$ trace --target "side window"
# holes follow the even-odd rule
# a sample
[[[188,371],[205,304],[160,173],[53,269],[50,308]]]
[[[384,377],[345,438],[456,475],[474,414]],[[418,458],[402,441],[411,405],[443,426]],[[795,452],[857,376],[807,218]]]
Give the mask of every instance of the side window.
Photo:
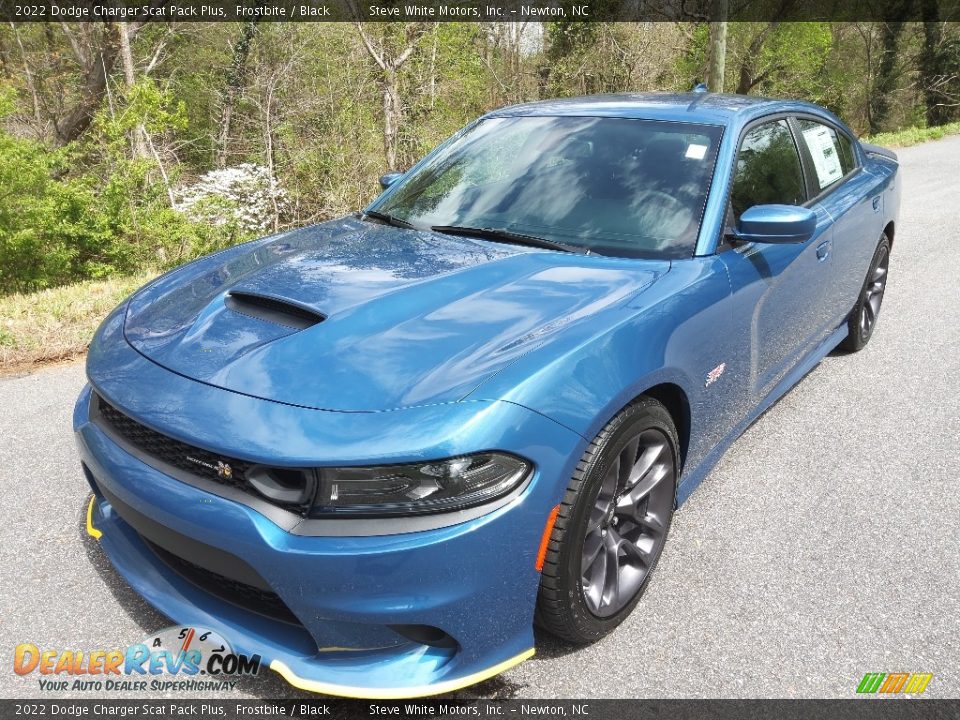
[[[856,164],[852,146],[848,138],[831,127],[808,119],[798,118],[797,122],[803,141],[807,148],[813,163],[817,185],[821,191],[837,182],[852,170]]]
[[[735,222],[745,210],[755,205],[768,204],[800,205],[807,200],[799,155],[787,122],[783,119],[764,124],[752,129],[744,136],[738,155],[731,196],[731,207]]]
[[[849,137],[842,133],[838,133],[841,161],[845,175],[855,169],[858,165],[852,142]]]

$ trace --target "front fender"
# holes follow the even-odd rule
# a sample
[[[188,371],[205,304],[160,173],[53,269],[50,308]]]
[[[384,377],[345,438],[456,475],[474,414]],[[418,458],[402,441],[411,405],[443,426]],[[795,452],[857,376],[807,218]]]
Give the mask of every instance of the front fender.
[[[629,302],[596,318],[596,322],[547,346],[537,348],[472,392],[471,399],[499,399],[515,402],[548,417],[591,440],[620,409],[652,387],[666,383],[677,386],[686,397],[690,412],[689,442],[685,465],[690,470],[726,435],[745,409],[742,383],[736,382],[736,373],[725,371],[738,363],[725,356],[732,330],[729,281],[723,264],[716,256],[691,258],[675,262],[664,277]]]

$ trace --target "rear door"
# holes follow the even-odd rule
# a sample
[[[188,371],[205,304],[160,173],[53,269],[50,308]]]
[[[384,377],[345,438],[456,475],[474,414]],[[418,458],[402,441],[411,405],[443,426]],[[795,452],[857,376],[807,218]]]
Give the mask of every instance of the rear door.
[[[807,172],[808,193],[814,202],[830,215],[834,226],[830,251],[832,255],[828,300],[831,316],[836,327],[848,315],[856,301],[882,229],[882,191],[876,178],[862,169],[854,141],[840,128],[822,119],[809,116],[798,116],[792,119]]]
[[[746,392],[754,401],[765,396],[772,388],[821,337],[829,320],[824,305],[824,291],[830,280],[829,253],[831,218],[825,211],[814,206],[818,219],[817,230],[808,242],[796,244],[729,243],[721,249],[720,256],[727,265],[733,293],[733,321],[738,332],[731,340],[740,363],[749,367],[749,387]],[[787,117],[763,121],[748,128],[741,138],[729,201],[728,226],[734,227],[740,215],[751,206],[767,204],[804,205],[808,203],[808,186],[798,148]]]

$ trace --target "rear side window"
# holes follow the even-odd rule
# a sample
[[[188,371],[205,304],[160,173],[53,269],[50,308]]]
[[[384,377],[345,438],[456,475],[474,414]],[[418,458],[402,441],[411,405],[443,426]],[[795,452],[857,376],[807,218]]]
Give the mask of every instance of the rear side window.
[[[855,168],[856,163],[851,142],[846,136],[829,126],[804,118],[797,118],[797,125],[812,160],[817,188],[823,190],[836,183]]]
[[[842,133],[837,134],[839,142],[841,160],[845,175],[855,169],[858,165],[854,151],[852,142],[849,137]]]
[[[799,155],[787,122],[782,119],[757,126],[749,131],[744,137],[739,151],[731,195],[731,206],[735,221],[746,210],[754,205],[771,204],[801,205],[807,200]]]

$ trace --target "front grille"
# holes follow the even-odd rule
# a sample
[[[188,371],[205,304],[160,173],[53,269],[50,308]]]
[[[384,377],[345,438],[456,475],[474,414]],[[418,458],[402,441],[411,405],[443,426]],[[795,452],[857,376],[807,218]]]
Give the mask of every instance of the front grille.
[[[274,593],[223,576],[194,564],[176,555],[153,543],[141,535],[141,538],[164,563],[183,578],[207,592],[225,601],[247,610],[281,621],[302,626],[300,621],[279,596]]]
[[[150,429],[122,413],[96,394],[97,409],[100,417],[108,427],[146,455],[195,476],[201,477],[257,495],[245,475],[254,464],[242,460],[221,456],[176,440]]]

